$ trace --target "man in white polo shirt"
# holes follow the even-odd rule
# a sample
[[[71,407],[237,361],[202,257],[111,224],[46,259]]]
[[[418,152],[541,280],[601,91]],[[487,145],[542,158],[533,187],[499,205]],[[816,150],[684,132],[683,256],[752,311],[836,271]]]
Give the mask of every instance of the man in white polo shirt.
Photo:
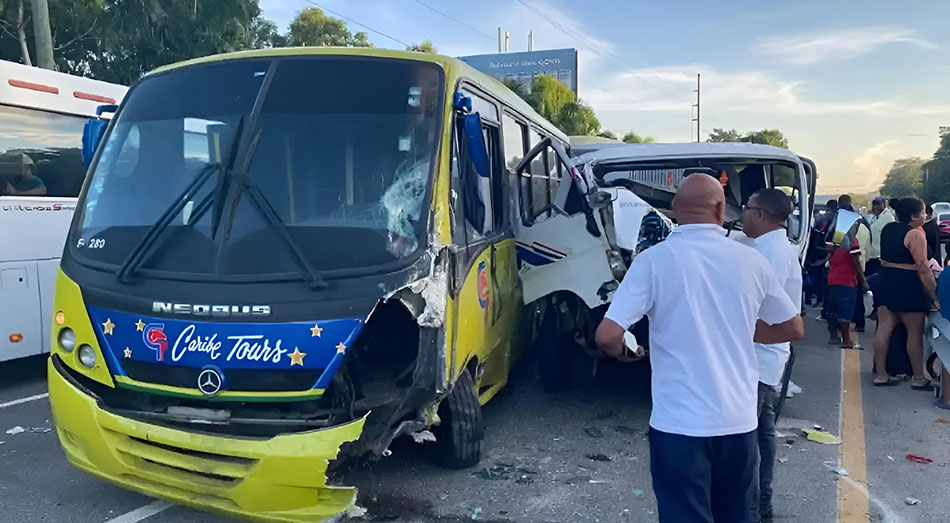
[[[672,206],[679,225],[665,241],[635,257],[596,333],[596,342],[607,355],[626,362],[634,359],[624,341],[626,331],[646,314],[650,321],[653,409],[650,421],[651,474],[661,523],[742,523],[756,520],[759,454],[756,442],[758,365],[753,342],[778,343],[801,339],[804,331],[799,309],[791,302],[766,261],[756,250],[724,237],[725,198],[720,182],[704,173],[688,176],[679,186]]]
[[[800,307],[802,294],[802,271],[797,252],[789,242],[786,229],[786,222],[792,211],[791,199],[779,189],[762,189],[753,194],[743,212],[743,230],[749,238],[754,239],[754,248],[765,257],[786,294],[796,307]],[[773,514],[772,505],[772,482],[776,450],[775,437],[775,407],[777,395],[776,388],[780,383],[790,355],[790,343],[756,344],[759,369],[758,400],[758,445],[760,456],[760,489],[758,509],[764,523],[771,523]]]

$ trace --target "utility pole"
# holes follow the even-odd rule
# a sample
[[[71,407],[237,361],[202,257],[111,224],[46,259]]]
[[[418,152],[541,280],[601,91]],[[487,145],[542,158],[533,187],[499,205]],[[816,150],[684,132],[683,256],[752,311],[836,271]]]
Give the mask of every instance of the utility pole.
[[[528,38],[528,52],[533,51],[533,31],[529,31]]]
[[[48,4],[48,0],[32,0],[34,33],[36,57],[37,66],[45,69],[54,70],[55,66],[53,55],[53,48],[50,25]]]
[[[503,51],[503,31],[501,27],[498,27],[498,52],[500,55]]]
[[[701,116],[700,93],[700,74],[697,74],[697,89],[693,91],[696,93],[696,103],[692,107],[696,107],[696,114],[692,121],[696,122],[696,141],[697,143],[701,141]]]
[[[507,53],[509,52],[509,44],[510,36],[508,31],[505,31],[504,36],[504,52]]]

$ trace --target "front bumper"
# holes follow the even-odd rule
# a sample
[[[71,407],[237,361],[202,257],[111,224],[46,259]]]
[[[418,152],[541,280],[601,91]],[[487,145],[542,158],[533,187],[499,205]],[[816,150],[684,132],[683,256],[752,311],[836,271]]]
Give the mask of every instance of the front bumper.
[[[355,488],[327,486],[325,474],[329,461],[336,458],[343,443],[357,439],[362,432],[365,418],[331,428],[259,439],[214,436],[172,429],[121,417],[100,408],[97,401],[55,368],[51,359],[48,365],[49,396],[58,435],[68,460],[79,469],[120,486],[189,507],[258,521],[277,522],[299,522],[320,521],[344,511],[354,504],[356,493]]]

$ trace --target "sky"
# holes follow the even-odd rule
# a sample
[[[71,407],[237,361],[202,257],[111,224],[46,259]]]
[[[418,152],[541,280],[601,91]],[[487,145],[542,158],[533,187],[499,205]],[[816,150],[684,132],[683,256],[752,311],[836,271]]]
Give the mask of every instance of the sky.
[[[714,128],[750,130],[776,127],[788,137],[792,151],[816,160],[820,192],[870,193],[877,189],[895,159],[910,156],[931,157],[938,145],[938,126],[950,124],[950,1],[928,0],[900,3],[891,0],[793,1],[789,2],[677,0],[667,2],[623,0],[588,0],[584,3],[554,0],[317,0],[318,5],[348,18],[350,31],[366,31],[376,47],[404,48],[403,44],[431,40],[442,55],[459,56],[498,52],[497,28],[510,32],[510,52],[527,50],[529,31],[533,32],[535,50],[574,47],[579,53],[579,97],[594,107],[603,127],[619,133],[631,131],[656,137],[661,143],[695,140],[694,112],[696,75],[701,73],[701,135],[704,140]],[[298,11],[316,5],[308,0],[259,0],[263,13],[284,31]],[[457,22],[433,11],[430,7],[454,18]]]

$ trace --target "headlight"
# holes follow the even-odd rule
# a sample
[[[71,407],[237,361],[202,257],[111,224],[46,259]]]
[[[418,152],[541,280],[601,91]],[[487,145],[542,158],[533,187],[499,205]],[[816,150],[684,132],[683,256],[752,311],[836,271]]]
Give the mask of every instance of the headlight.
[[[58,342],[61,348],[67,352],[71,352],[75,349],[76,343],[76,338],[75,334],[73,330],[67,327],[60,330],[58,337]]]
[[[78,353],[80,362],[87,367],[91,369],[95,366],[96,362],[96,357],[94,349],[88,345],[82,345],[79,349]]]

